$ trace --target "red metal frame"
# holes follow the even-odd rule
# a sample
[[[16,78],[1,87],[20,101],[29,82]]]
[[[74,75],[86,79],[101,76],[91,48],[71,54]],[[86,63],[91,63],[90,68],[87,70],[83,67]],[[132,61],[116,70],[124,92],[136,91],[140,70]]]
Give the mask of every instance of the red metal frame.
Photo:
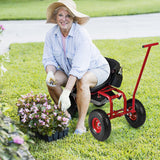
[[[132,109],[131,110],[127,110],[127,99],[124,93],[120,90],[111,86],[107,86],[97,92],[99,97],[100,94],[101,95],[105,96],[109,100],[110,104],[110,113],[106,114],[109,116],[109,119],[114,119],[112,118],[120,117],[128,113],[130,113],[134,114],[136,112],[135,109],[135,96],[141,79],[143,71],[144,71],[144,68],[146,64],[148,57],[151,47],[160,44],[158,43],[154,43],[145,45],[141,46],[144,48],[148,48],[146,55],[144,59],[144,61],[141,68],[138,79],[137,78],[137,82],[133,93],[132,106],[131,105]],[[115,111],[114,109],[113,111],[113,102],[112,100],[116,98],[120,98],[118,97],[123,97],[124,104],[124,108],[120,109]],[[113,93],[117,92],[118,93],[112,96],[110,96],[106,93],[110,91],[116,91]]]

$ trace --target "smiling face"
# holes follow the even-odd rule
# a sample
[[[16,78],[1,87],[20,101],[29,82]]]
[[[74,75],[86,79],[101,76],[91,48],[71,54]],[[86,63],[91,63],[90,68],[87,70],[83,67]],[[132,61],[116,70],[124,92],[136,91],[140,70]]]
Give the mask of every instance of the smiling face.
[[[56,21],[58,25],[59,26],[62,33],[65,37],[67,36],[71,28],[73,21],[73,17],[67,10],[67,8],[63,7],[61,7],[58,11],[56,17]]]

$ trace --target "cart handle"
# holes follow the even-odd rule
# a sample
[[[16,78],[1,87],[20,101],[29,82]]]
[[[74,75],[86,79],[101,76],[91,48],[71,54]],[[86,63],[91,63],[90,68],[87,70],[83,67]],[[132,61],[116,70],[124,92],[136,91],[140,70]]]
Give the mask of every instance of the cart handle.
[[[151,47],[159,44],[158,41],[157,43],[147,44],[148,45],[143,45],[142,48]]]
[[[144,61],[141,68],[138,79],[137,78],[137,82],[134,90],[133,95],[132,107],[136,106],[135,105],[135,95],[137,91],[139,83],[140,83],[141,78],[145,65],[147,61],[150,50],[152,46],[159,45],[158,41],[157,43],[147,44],[142,46],[142,48],[147,48],[148,47],[145,58],[144,57]]]

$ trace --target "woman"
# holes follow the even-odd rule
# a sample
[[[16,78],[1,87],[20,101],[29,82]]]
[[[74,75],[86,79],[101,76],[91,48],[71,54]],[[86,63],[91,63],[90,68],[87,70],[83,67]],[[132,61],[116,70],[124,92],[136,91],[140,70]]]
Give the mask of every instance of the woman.
[[[76,101],[78,109],[78,121],[76,127],[75,134],[81,134],[86,132],[86,128],[84,123],[87,112],[89,106],[91,94],[90,93],[90,88],[94,87],[103,83],[108,77],[110,73],[110,69],[108,63],[93,43],[85,29],[81,25],[85,23],[89,20],[88,16],[77,11],[76,8],[76,4],[71,0],[60,0],[57,2],[53,3],[48,7],[47,12],[47,23],[52,23],[57,24],[47,33],[45,41],[43,59],[43,64],[46,71],[47,75],[46,81],[50,95],[54,102],[60,106],[63,111],[67,113],[67,109],[69,108],[71,104],[69,96],[74,86],[76,85],[77,91]],[[50,86],[51,81],[55,82],[55,86]],[[62,91],[62,85],[64,88]]]

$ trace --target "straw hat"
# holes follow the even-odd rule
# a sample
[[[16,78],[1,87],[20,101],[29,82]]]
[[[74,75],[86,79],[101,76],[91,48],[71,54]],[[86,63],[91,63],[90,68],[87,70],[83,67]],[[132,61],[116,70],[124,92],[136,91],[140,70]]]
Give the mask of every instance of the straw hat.
[[[53,14],[56,8],[61,7],[59,6],[64,6],[68,8],[75,17],[76,20],[79,25],[80,23],[80,25],[85,23],[89,20],[89,16],[79,12],[76,9],[76,5],[74,1],[72,0],[58,0],[58,2],[55,2],[49,5],[49,7],[47,9],[47,23],[56,23],[56,21]]]

